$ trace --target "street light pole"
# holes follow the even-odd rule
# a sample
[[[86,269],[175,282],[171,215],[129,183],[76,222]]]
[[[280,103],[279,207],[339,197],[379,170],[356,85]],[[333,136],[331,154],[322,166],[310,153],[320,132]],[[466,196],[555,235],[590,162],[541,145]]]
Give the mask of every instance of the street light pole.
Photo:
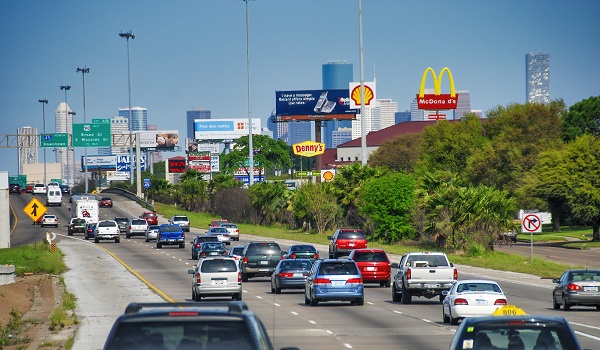
[[[45,106],[48,102],[48,100],[46,99],[39,99],[38,102],[42,103],[43,115],[43,131],[44,137],[46,132],[45,113]],[[44,160],[44,185],[47,185],[47,177],[46,158],[46,148],[45,146],[43,150]]]
[[[121,32],[118,36],[126,38],[127,44],[127,60],[128,82],[128,101],[129,117],[129,121],[130,147],[130,185],[133,186],[133,161],[134,157],[133,154],[132,131],[132,121],[131,98],[131,94],[130,71],[130,66],[129,43],[129,39],[136,39],[134,34],[131,30],[125,33]],[[140,171],[140,169],[137,170]]]
[[[84,123],[87,123],[86,116],[86,105],[85,82],[85,73],[89,73],[90,69],[85,66],[83,67],[85,68],[80,68],[78,67],[76,71],[77,73],[81,72],[82,74],[83,90],[83,101],[84,119]],[[85,193],[88,193],[89,188],[88,187],[88,178],[87,155],[87,147],[84,147],[84,170],[85,176],[84,174],[85,182]]]
[[[60,86],[60,90],[64,90],[65,96],[65,132],[67,133],[66,166],[66,180],[67,184],[71,185],[71,170],[69,161],[70,145],[69,138],[68,117],[69,115],[67,99],[67,91],[71,89],[70,85],[65,84]]]
[[[249,153],[249,186],[252,186],[254,183],[253,175],[254,171],[253,152],[254,152],[253,147],[252,123],[251,110],[250,85],[250,59],[249,36],[249,27],[248,4],[248,0],[243,0],[246,5],[246,33],[247,55],[247,93],[248,115],[249,145],[248,143]]]
[[[363,167],[367,165],[367,155],[366,150],[367,146],[366,133],[366,123],[364,93],[364,51],[363,44],[362,21],[362,0],[358,0],[359,8],[359,41],[360,63],[360,92],[361,106],[360,110],[361,118],[361,162]]]

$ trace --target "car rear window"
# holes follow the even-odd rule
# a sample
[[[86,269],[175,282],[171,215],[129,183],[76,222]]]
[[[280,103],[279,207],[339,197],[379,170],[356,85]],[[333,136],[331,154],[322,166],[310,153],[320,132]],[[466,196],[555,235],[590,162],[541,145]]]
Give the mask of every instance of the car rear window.
[[[292,252],[316,252],[316,248],[310,245],[295,245],[297,246],[293,246],[291,249]]]
[[[372,262],[387,262],[388,260],[387,255],[383,252],[355,252],[353,260],[359,262],[371,261]]]
[[[202,262],[201,268],[201,272],[206,272],[210,273],[219,272],[236,272],[237,268],[236,264],[234,260],[226,260],[216,259],[214,260],[206,260]]]
[[[434,255],[420,254],[416,255],[412,254],[409,257],[407,262],[412,266],[414,261],[423,262],[427,262],[427,267],[436,267],[449,266],[447,259],[441,255]]]
[[[187,216],[174,216],[173,221],[188,221],[188,220]]]
[[[544,344],[544,349],[572,349],[576,348],[569,331],[564,325],[543,321],[538,324],[528,324],[526,321],[521,324],[507,324],[506,321],[501,324],[492,321],[488,324],[478,324],[469,328],[468,333],[463,333],[460,345],[473,342],[489,344],[489,348],[508,349],[525,348],[519,345],[525,341],[532,344],[536,343],[540,345]]]
[[[338,235],[338,239],[365,239],[365,236],[363,232],[344,231],[340,231]]]
[[[160,226],[160,230],[163,232],[181,232],[182,228],[178,225],[162,225],[164,226]]]
[[[135,219],[137,220],[132,220],[132,225],[145,225],[147,224],[146,220],[142,219]]]
[[[226,250],[224,243],[218,242],[206,242],[202,243],[202,248],[205,249],[221,249]]]
[[[210,230],[210,232],[217,233],[226,233],[230,232],[225,228],[221,227],[216,227],[218,228],[214,228]]]
[[[258,243],[254,244],[250,244],[246,253],[248,255],[260,254],[269,255],[277,255],[281,254],[281,250],[279,245],[276,243]]]
[[[321,264],[319,274],[324,275],[358,275],[359,273],[355,263],[339,262],[324,263]]]
[[[99,228],[100,227],[115,227],[117,226],[116,222],[110,221],[102,221],[98,223]]]

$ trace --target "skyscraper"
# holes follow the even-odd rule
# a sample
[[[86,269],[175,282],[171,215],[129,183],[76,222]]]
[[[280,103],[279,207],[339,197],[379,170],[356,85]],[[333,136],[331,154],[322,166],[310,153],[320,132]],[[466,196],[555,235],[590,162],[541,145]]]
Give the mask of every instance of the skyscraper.
[[[449,119],[453,119],[458,120],[464,117],[464,115],[471,112],[470,96],[470,92],[467,90],[463,90],[461,91],[455,91],[458,95],[458,101],[457,108],[453,112],[453,118],[446,118]]]
[[[143,131],[147,130],[147,109],[140,107],[131,107],[131,119],[132,131]],[[129,118],[129,108],[118,108],[119,116]]]
[[[35,137],[38,133],[37,129],[33,127],[27,126],[25,127],[21,127],[17,129],[17,135],[28,135],[35,140],[35,147],[20,147],[26,145],[22,144],[19,144],[18,152],[18,156],[19,174],[24,174],[24,164],[34,164],[38,163],[39,137]],[[19,137],[19,143],[21,140]]]
[[[538,52],[534,52],[526,54],[526,101],[534,103],[546,103],[550,102],[550,56],[548,53]]]
[[[350,84],[353,80],[353,65],[344,61],[331,61],[322,65],[322,82],[323,90],[342,89],[348,89]],[[325,143],[326,148],[333,148],[332,136],[332,132],[340,128],[348,128],[352,127],[352,121],[348,120],[339,121],[337,120],[331,120],[323,122],[325,125],[322,131],[322,138],[321,142]]]
[[[294,144],[303,142],[308,140],[312,140],[312,122],[306,121],[300,121],[298,122],[287,122],[288,126],[288,144],[292,145]]]
[[[390,99],[378,99],[376,106],[377,106],[373,112],[372,124],[371,131],[377,131],[386,128],[395,124],[395,114],[398,110],[398,102],[395,102]]]
[[[201,108],[195,108],[192,110],[187,112],[186,122],[187,130],[187,139],[195,139],[194,120],[197,119],[211,119],[211,110],[205,110]]]
[[[110,118],[111,126],[111,135],[123,134],[127,135],[129,131],[128,118],[129,117],[118,116]],[[121,146],[117,146],[113,147],[98,147],[98,155],[104,155],[129,154],[129,147]]]

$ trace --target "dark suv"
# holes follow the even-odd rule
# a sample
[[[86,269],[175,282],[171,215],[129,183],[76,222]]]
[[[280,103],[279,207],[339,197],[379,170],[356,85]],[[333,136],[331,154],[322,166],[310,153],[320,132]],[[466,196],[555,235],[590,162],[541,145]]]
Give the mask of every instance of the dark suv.
[[[119,228],[120,231],[123,232],[127,231],[129,224],[129,219],[126,217],[115,217],[114,220],[118,224]]]
[[[207,236],[196,236],[191,242],[190,240],[191,248],[192,260],[197,260],[198,258],[198,254],[201,249],[201,243],[208,242],[219,242],[219,241],[218,237],[214,236],[210,236],[206,235]]]
[[[217,302],[195,303],[184,302],[170,303],[132,303],[127,306],[124,313],[115,321],[104,345],[104,350],[128,349],[205,349],[274,350],[273,346],[266,330],[262,322],[254,312],[248,310],[247,305],[240,300],[230,302]],[[298,348],[285,348],[289,350]]]
[[[278,243],[271,241],[263,241],[261,242],[250,242],[245,247],[240,260],[240,269],[242,273],[242,281],[245,282],[250,278],[260,276],[267,277],[271,276],[283,254]]]
[[[20,196],[21,192],[21,186],[19,184],[15,183],[11,183],[10,185],[9,183],[9,194],[14,193],[19,194]]]
[[[367,248],[367,242],[365,234],[361,229],[351,228],[343,228],[335,231],[334,235],[326,237],[330,240],[329,245],[329,258],[334,259],[344,255],[348,255],[353,249]]]

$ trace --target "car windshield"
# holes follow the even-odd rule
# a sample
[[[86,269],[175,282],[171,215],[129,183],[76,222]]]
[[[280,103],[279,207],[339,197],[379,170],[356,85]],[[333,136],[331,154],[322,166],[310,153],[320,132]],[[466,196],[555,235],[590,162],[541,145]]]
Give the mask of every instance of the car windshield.
[[[415,262],[418,262],[421,267],[436,267],[449,266],[447,259],[442,255],[413,254],[408,257],[407,263],[409,266],[413,266]]]
[[[341,231],[338,235],[338,239],[365,239],[365,236],[363,232],[349,232]]]
[[[316,248],[310,245],[296,245],[291,247],[290,248],[291,252],[315,252],[317,251]]]
[[[180,232],[182,231],[180,226],[178,225],[164,225],[159,227],[162,232]]]
[[[186,221],[189,219],[185,216],[174,216],[173,219],[173,221]]]
[[[202,249],[207,249],[216,250],[220,249],[224,250],[226,249],[224,244],[219,242],[206,242],[202,244]]]
[[[210,230],[213,233],[228,233],[228,230],[225,228],[220,227],[218,228],[214,228]]]
[[[225,259],[215,259],[211,260],[207,260],[202,262],[201,267],[201,272],[215,273],[216,272],[233,272],[237,271],[236,262],[233,260]]]
[[[139,220],[132,220],[132,225],[145,225],[148,223],[144,220],[143,219]]]
[[[491,283],[483,283],[477,282],[479,283],[463,283],[459,284],[457,288],[457,292],[461,293],[462,292],[492,292],[501,293],[501,289],[498,285]]]
[[[290,259],[288,260],[283,260],[281,263],[281,269],[306,270],[310,270],[312,264],[309,260],[301,259]]]

